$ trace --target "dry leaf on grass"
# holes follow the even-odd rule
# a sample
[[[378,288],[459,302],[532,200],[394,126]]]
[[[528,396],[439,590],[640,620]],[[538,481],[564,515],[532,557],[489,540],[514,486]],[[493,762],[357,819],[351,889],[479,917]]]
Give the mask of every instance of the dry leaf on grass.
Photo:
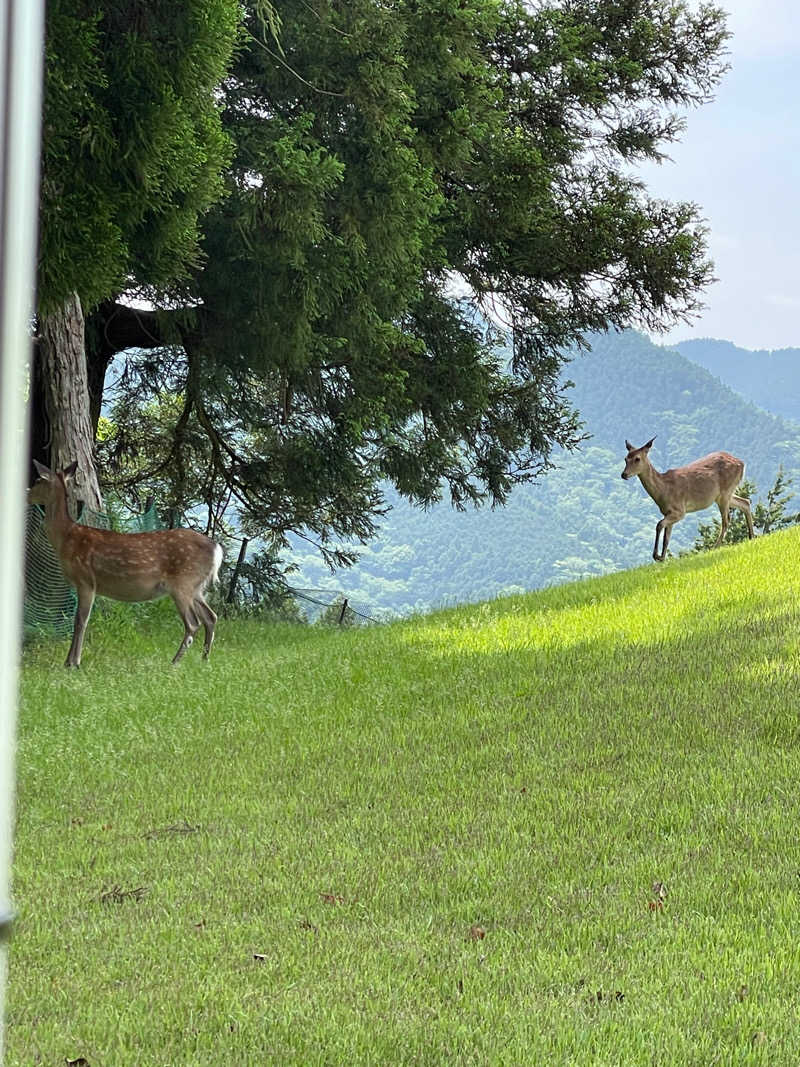
[[[604,994],[602,990],[597,990],[593,997],[589,997],[590,1003],[600,1003],[605,999],[609,1002],[614,1002],[621,1003],[625,998],[624,992],[617,990],[612,993]]]
[[[326,903],[339,904],[344,903],[344,898],[341,894],[325,893],[324,892],[319,894],[321,899]]]

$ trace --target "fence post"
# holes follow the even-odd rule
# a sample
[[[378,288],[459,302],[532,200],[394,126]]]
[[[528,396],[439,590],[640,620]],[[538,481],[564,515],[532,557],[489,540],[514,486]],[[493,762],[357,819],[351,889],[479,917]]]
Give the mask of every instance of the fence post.
[[[345,597],[342,604],[340,615],[338,621],[339,625],[343,624],[343,623],[348,605],[348,598]]]
[[[241,545],[239,554],[230,583],[228,594],[226,600],[227,603],[232,603],[234,598],[236,584],[238,580],[241,570],[245,560],[247,548],[249,542],[249,538],[243,538]]]

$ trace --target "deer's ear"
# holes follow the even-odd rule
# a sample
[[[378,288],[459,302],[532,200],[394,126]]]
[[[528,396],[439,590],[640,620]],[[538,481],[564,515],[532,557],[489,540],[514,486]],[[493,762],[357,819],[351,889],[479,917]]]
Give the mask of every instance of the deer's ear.
[[[39,477],[46,481],[52,480],[54,476],[52,471],[47,467],[34,459],[33,464]]]
[[[647,442],[643,447],[643,449],[649,450],[653,444],[654,440],[656,439],[655,436]]]
[[[629,453],[630,452],[634,450],[634,446],[626,439],[625,442],[625,446]]]
[[[77,461],[73,461],[70,465],[63,469],[62,474],[65,480],[65,481],[71,479],[75,474],[77,470],[78,465]]]

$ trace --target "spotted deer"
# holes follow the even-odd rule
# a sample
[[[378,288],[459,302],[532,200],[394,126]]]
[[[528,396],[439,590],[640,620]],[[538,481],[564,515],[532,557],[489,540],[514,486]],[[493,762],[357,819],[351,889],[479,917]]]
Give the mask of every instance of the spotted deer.
[[[743,510],[746,519],[749,539],[755,537],[749,500],[734,493],[743,478],[745,466],[743,461],[724,451],[713,452],[682,467],[659,472],[650,463],[649,454],[655,437],[642,446],[636,449],[626,440],[627,456],[621,477],[626,480],[638,476],[648,495],[655,501],[664,517],[657,523],[653,559],[660,562],[664,561],[673,525],[690,513],[704,509],[714,503],[718,505],[721,517],[721,529],[713,547],[717,547],[725,537],[728,527],[730,505]],[[663,533],[661,551],[658,544]]]
[[[45,510],[45,526],[65,577],[76,589],[78,600],[72,640],[65,667],[79,667],[84,636],[96,594],[122,601],[137,602],[172,596],[185,628],[184,637],[172,662],[177,663],[191,644],[201,622],[205,630],[204,658],[208,657],[213,640],[217,616],[205,601],[203,594],[208,583],[216,581],[223,554],[221,546],[193,529],[176,529],[139,533],[123,533],[84,526],[72,520],[67,506],[67,488],[77,469],[75,461],[57,473],[34,460],[39,477],[28,493],[29,503],[42,505]]]

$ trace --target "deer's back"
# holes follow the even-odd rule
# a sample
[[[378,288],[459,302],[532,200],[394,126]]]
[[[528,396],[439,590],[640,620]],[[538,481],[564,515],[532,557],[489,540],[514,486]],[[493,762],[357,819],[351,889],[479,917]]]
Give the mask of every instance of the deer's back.
[[[714,503],[721,494],[729,494],[734,491],[742,479],[744,472],[744,462],[726,451],[717,451],[709,454],[682,467],[669,470],[664,473],[664,478],[679,497],[682,504],[686,511],[700,510]]]
[[[75,584],[90,583],[98,594],[131,601],[154,599],[171,592],[175,586],[194,590],[207,579],[214,565],[215,543],[209,538],[189,528],[132,534],[121,533],[74,525],[64,545],[62,564],[66,577]]]

